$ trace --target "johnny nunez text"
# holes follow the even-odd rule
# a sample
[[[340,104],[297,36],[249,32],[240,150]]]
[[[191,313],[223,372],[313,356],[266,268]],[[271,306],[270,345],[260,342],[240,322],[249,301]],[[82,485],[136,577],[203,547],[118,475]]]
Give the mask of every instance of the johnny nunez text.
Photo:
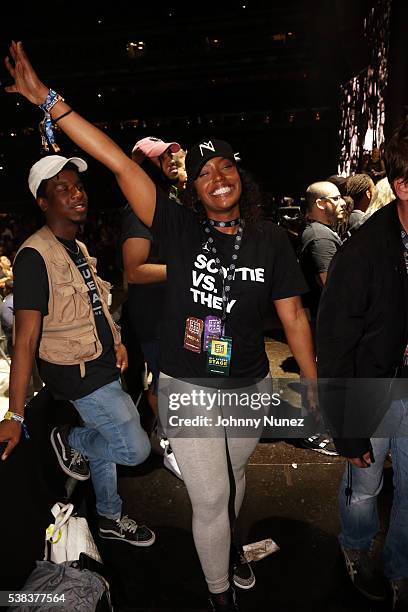
[[[184,426],[185,427],[247,427],[258,428],[262,425],[264,427],[304,427],[304,418],[279,418],[272,416],[264,416],[261,418],[239,418],[231,416],[225,417],[219,416],[215,419],[211,417],[207,416],[198,415],[194,417],[190,418],[181,417],[177,415],[171,415],[168,419],[169,426],[176,427]]]

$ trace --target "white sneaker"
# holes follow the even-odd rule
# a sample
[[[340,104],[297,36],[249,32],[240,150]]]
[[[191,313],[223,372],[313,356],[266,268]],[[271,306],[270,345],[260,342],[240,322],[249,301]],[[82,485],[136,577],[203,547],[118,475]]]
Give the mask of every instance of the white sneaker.
[[[161,438],[160,442],[160,446],[164,449],[163,465],[177,477],[181,480],[183,480],[181,473],[174,454],[171,448],[169,440],[165,438]]]

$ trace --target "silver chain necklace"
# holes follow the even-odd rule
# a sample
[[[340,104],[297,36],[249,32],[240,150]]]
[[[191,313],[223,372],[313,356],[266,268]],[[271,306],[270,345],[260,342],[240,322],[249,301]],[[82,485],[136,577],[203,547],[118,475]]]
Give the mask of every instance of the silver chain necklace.
[[[79,255],[80,251],[80,248],[78,244],[76,242],[77,250],[76,252],[69,248],[65,243],[61,242],[65,249],[71,253],[76,256]]]

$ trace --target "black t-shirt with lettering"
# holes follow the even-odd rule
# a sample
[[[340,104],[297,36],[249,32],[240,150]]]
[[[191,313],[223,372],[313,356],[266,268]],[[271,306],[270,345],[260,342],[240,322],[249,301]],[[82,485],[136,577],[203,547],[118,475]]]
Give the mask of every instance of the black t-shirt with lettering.
[[[39,359],[39,369],[41,377],[55,398],[63,400],[74,400],[86,396],[97,389],[118,379],[119,373],[116,363],[111,329],[103,312],[98,293],[85,257],[80,249],[77,255],[73,253],[78,249],[77,242],[58,238],[62,244],[67,247],[67,252],[78,268],[88,286],[98,336],[103,348],[102,353],[98,358],[85,362],[85,376],[81,378],[79,365],[58,365]],[[49,288],[47,270],[43,259],[36,249],[24,248],[18,255],[13,266],[14,282],[13,290],[14,298],[14,310],[39,310],[44,317],[48,313]]]
[[[165,198],[158,192],[156,210],[152,228],[160,243],[162,253],[167,263],[167,288],[165,314],[161,329],[161,369],[165,374],[179,378],[200,378],[209,376],[206,372],[206,354],[196,353],[183,348],[186,318],[190,316],[204,320],[207,315],[222,315],[222,282],[215,263],[215,256],[203,249],[206,242],[201,224],[197,214],[180,206],[171,206]],[[263,331],[263,321],[271,301],[296,296],[308,290],[285,231],[270,222],[264,222],[254,225],[246,224],[229,296],[225,335],[232,337],[232,352],[230,377],[262,378],[268,374],[269,364],[265,349]],[[217,251],[224,269],[231,263],[236,235],[225,234],[211,228]]]

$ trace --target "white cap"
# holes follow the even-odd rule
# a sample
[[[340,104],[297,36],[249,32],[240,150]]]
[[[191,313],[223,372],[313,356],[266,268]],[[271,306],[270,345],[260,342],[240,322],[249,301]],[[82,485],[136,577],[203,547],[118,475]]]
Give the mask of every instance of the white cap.
[[[76,157],[67,158],[59,155],[50,155],[42,158],[33,165],[30,170],[28,180],[29,188],[35,199],[37,196],[37,191],[40,184],[43,180],[51,178],[58,174],[67,163],[70,162],[77,166],[79,172],[87,171],[87,163],[82,158]]]

